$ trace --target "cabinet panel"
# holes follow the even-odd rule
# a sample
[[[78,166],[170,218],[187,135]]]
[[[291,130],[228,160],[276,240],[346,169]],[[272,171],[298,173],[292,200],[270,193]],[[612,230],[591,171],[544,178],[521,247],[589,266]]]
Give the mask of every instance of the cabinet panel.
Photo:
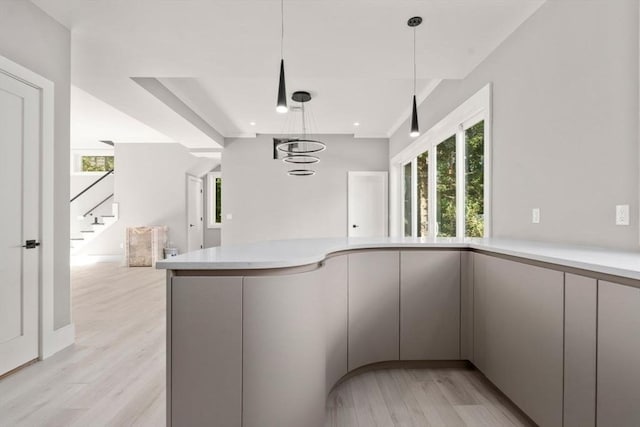
[[[460,317],[461,324],[460,327],[460,358],[464,360],[474,361],[473,354],[473,290],[474,268],[473,263],[475,254],[468,251],[461,251],[461,277],[460,284],[461,288],[460,309],[461,310]]]
[[[401,360],[451,360],[460,359],[460,251],[401,251],[400,256],[400,356]]]
[[[596,361],[596,346],[597,280],[566,273],[565,278],[565,349],[564,372],[564,427],[595,427]]]
[[[598,285],[598,321],[597,420],[599,426],[640,426],[640,421],[640,305],[640,289],[607,282],[601,280]]]
[[[324,300],[324,319],[326,338],[326,388],[327,394],[339,379],[347,373],[347,333],[348,323],[347,314],[348,310],[347,301],[348,297],[347,293],[348,263],[347,256],[338,256],[325,261],[324,266],[320,269],[322,288]]]
[[[538,424],[542,427],[562,425],[563,409],[563,273],[485,255],[477,254],[474,258],[474,357],[476,366]]]
[[[322,426],[324,422],[326,391],[326,369],[323,296],[320,269],[311,272],[288,275],[244,278],[243,343],[243,427],[277,427]]]
[[[171,386],[171,424],[177,426],[216,425],[241,426],[242,379],[242,277],[173,277],[172,282],[170,322],[171,330],[170,364]]]
[[[348,368],[351,370],[370,363],[399,359],[399,251],[370,251],[370,252],[348,254],[349,286],[349,307]]]

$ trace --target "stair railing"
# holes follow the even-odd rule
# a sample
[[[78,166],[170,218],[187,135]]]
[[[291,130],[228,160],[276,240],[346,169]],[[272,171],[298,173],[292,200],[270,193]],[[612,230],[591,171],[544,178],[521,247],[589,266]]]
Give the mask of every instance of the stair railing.
[[[112,193],[100,202],[90,209],[85,213],[81,216],[84,218],[92,214],[92,212],[102,205],[114,196],[114,193]]]
[[[114,174],[114,169],[111,169],[95,181],[80,192],[74,197],[70,200],[70,204],[71,203],[97,184],[108,176],[112,174]]]

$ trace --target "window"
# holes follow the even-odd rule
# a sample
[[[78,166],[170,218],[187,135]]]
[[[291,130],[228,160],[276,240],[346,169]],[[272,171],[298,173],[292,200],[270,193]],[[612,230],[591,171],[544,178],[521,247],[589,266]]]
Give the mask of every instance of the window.
[[[81,172],[106,172],[114,169],[114,156],[97,155],[91,156],[87,156],[83,155],[81,158]]]
[[[222,189],[222,180],[220,172],[212,172],[207,174],[207,228],[220,228],[222,221],[222,197],[221,193]]]
[[[392,224],[397,224],[392,230],[393,235],[421,237],[484,237],[489,235],[488,192],[486,185],[489,175],[487,130],[490,117],[490,86],[487,86],[442,120],[406,149],[391,160],[391,168],[401,194],[401,199],[393,193],[397,189],[392,186]]]
[[[456,193],[457,189],[456,180],[456,136],[453,135],[436,146],[437,165],[436,188],[436,199],[435,203],[436,213],[436,232],[438,237],[456,237]]]
[[[476,124],[468,128],[465,132],[465,212],[465,235],[469,237],[484,237],[484,121],[481,121]]]
[[[408,163],[403,166],[403,172],[404,178],[403,182],[404,200],[404,236],[412,236],[412,226],[413,222],[411,214],[412,214],[412,163]]]

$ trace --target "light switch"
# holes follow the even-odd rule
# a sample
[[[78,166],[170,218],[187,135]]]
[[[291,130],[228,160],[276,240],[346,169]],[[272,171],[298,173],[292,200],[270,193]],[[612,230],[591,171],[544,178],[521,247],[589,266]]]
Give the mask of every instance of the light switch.
[[[533,208],[532,211],[532,223],[536,224],[540,223],[540,209],[538,208]]]
[[[629,225],[629,205],[617,205],[616,208],[616,225]]]

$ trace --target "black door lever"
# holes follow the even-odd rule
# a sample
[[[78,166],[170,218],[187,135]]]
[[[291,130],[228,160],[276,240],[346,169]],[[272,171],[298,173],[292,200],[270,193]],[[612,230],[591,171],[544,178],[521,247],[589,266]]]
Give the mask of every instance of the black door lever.
[[[26,240],[26,244],[21,247],[28,249],[33,249],[39,246],[40,246],[40,242],[36,242],[36,240]]]

